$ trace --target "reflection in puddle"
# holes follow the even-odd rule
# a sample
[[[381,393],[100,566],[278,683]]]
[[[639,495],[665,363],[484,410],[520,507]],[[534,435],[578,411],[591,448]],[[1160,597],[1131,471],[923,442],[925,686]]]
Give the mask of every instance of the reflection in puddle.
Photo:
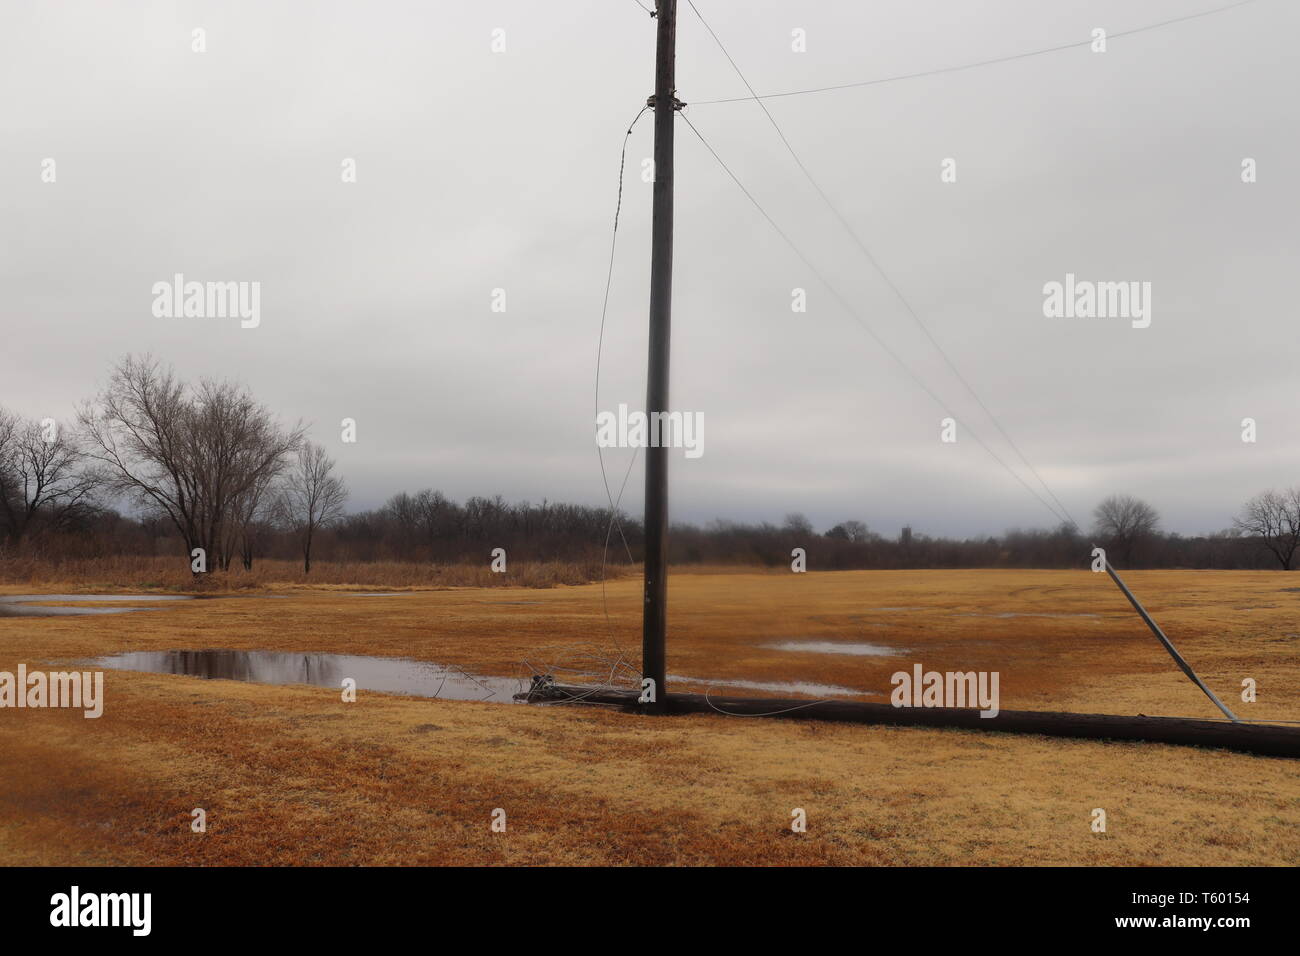
[[[457,700],[485,700],[511,702],[513,695],[524,688],[519,679],[470,675],[457,668],[409,659],[318,653],[303,653],[220,649],[193,651],[178,650],[130,652],[95,659],[87,663],[105,668],[199,677],[207,679],[226,679],[278,685],[297,684],[339,688],[345,678],[353,678],[358,689]]]
[[[26,605],[0,605],[0,617],[25,617],[82,616],[125,614],[140,611],[155,611],[163,609],[156,607],[126,607],[104,608],[76,607],[45,607]]]
[[[858,690],[834,685],[825,685],[807,682],[769,682],[719,679],[713,680],[670,674],[667,680],[690,684],[696,684],[711,688],[720,687],[736,688],[781,693],[789,693],[817,697],[848,696],[879,696],[878,692]]]
[[[886,646],[862,642],[807,641],[792,640],[766,646],[776,649],[786,651],[863,656],[895,656],[907,653],[905,650]]]
[[[136,606],[103,608],[97,607],[46,607],[32,602],[105,603],[184,601],[194,599],[189,595],[155,595],[89,594],[29,594],[25,595],[0,595],[0,617],[31,617],[80,616],[118,614],[149,610],[160,610],[160,608]]]

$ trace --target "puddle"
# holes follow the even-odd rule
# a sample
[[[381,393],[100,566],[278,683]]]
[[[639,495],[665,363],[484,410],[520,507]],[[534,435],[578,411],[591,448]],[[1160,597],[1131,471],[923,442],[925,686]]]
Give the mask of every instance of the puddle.
[[[833,685],[824,685],[806,682],[767,682],[732,679],[721,679],[711,680],[671,674],[667,675],[668,681],[702,685],[709,688],[723,687],[795,694],[816,697],[849,696],[881,696],[876,692],[859,690]]]
[[[0,595],[0,617],[29,617],[80,616],[118,614],[162,609],[158,607],[136,606],[103,608],[95,607],[45,607],[33,602],[123,603],[130,602],[163,602],[193,600],[192,595],[48,594],[29,594],[25,595]]]
[[[193,651],[178,650],[129,652],[90,660],[88,664],[103,668],[243,681],[277,685],[302,684],[339,689],[344,678],[354,678],[358,689],[442,699],[512,702],[513,695],[524,689],[524,682],[518,679],[469,675],[457,668],[409,659],[333,654],[218,649]]]
[[[44,607],[27,605],[0,605],[0,617],[22,617],[87,616],[125,614],[141,611],[157,611],[163,609],[156,607],[126,607],[104,608]]]
[[[770,648],[786,651],[859,656],[899,656],[908,652],[904,650],[887,646],[861,642],[844,642],[791,640],[780,643],[765,645]]]

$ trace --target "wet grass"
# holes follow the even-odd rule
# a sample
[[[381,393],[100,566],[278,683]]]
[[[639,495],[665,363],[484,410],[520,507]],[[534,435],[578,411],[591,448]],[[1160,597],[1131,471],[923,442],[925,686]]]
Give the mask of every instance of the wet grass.
[[[1062,864],[1066,865],[1300,863],[1300,771],[1294,761],[1176,747],[700,715],[660,719],[563,706],[507,706],[365,693],[345,704],[337,690],[109,671],[102,719],[66,711],[0,710],[0,863],[375,864],[455,863]],[[724,680],[815,683],[885,693],[896,669],[999,670],[1004,708],[1214,716],[1215,710],[1178,671],[1107,580],[1086,571],[685,573],[671,578],[669,671]],[[114,653],[187,647],[339,653],[437,661],[482,674],[513,676],[524,658],[541,667],[592,653],[638,655],[641,587],[632,577],[600,587],[418,591],[400,601],[360,600],[342,588],[285,588],[283,601],[181,601],[162,613],[86,618],[0,619],[0,670]],[[1280,573],[1134,572],[1128,581],[1208,683],[1250,717],[1300,719],[1300,598]],[[904,649],[897,658],[791,653],[764,646],[792,638],[868,642]],[[1094,835],[1089,828],[1093,807],[1107,809],[1109,832]],[[1259,703],[1237,702],[1244,677],[1258,681]],[[192,808],[208,810],[209,832],[190,832]],[[795,806],[809,813],[806,835],[788,829]],[[507,810],[507,833],[490,831],[491,811]]]

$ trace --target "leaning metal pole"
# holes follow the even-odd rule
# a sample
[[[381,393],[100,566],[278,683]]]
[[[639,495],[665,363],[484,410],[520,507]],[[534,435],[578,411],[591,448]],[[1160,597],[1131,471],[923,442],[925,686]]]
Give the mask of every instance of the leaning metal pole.
[[[1103,559],[1106,571],[1151,630],[1160,641],[1179,667],[1231,721],[1238,722],[1239,718],[1220,700],[1195,672],[1178,651],[1167,636],[1125,584],[1108,560],[1103,555]]]

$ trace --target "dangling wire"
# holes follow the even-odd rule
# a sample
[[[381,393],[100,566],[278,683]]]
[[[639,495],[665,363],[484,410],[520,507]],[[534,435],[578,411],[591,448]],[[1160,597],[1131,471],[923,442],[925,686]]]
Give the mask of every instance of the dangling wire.
[[[627,146],[637,122],[651,108],[647,105],[642,107],[628,127],[621,145],[616,206],[614,214],[606,281],[602,304],[595,369],[594,403],[597,418],[601,412],[599,395],[604,336],[611,290],[623,190]],[[621,649],[613,632],[608,607],[606,584],[606,570],[609,546],[613,531],[617,529],[625,548],[629,563],[635,562],[618,516],[622,497],[637,457],[637,448],[633,453],[616,498],[610,488],[601,445],[597,441],[596,446],[601,475],[610,509],[610,516],[602,552],[600,578],[602,601],[607,631],[621,654]]]

